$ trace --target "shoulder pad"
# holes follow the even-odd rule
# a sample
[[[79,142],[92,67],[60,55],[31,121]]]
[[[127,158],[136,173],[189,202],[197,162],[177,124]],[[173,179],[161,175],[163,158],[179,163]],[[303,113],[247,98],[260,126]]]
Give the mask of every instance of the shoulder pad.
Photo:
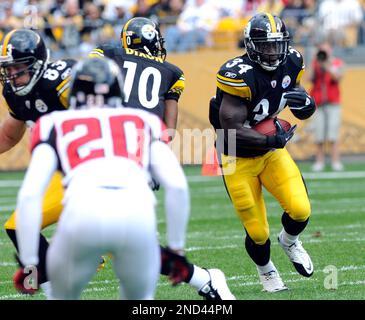
[[[305,68],[303,57],[301,53],[292,47],[289,47],[289,54],[287,58],[293,64],[300,69],[300,70]]]
[[[91,51],[90,52],[88,55],[88,57],[93,58],[103,57],[105,56],[104,54],[104,50],[100,47],[102,46],[95,48]]]
[[[296,82],[296,84],[299,84],[301,79],[303,75],[305,70],[305,66],[303,57],[301,53],[292,47],[289,47],[289,54],[287,58],[288,64],[292,65],[295,73],[297,73]]]
[[[46,87],[50,89],[57,86],[70,76],[72,67],[76,64],[76,61],[71,59],[66,59],[64,60],[58,60],[54,62],[48,64],[48,65],[42,76],[43,82]]]
[[[63,106],[66,107],[67,105],[67,97],[70,81],[70,76],[72,67],[76,64],[76,61],[71,59],[67,59],[63,60],[59,60],[52,63],[48,65],[42,77],[43,79],[42,88],[46,93],[55,92]]]
[[[90,52],[88,56],[91,57],[105,57],[113,58],[115,54],[114,52],[115,52],[116,47],[112,45],[108,44],[103,44],[95,48]]]
[[[217,74],[217,87],[221,89],[222,91],[230,94],[236,96],[246,99],[250,101],[252,96],[251,88],[250,87],[253,82],[251,80],[253,72],[253,66],[249,64],[246,64],[244,58],[238,57],[227,61],[220,69]]]
[[[183,71],[177,66],[165,60],[163,63],[165,67],[166,67],[173,71],[176,76],[181,77],[179,76],[183,75]]]

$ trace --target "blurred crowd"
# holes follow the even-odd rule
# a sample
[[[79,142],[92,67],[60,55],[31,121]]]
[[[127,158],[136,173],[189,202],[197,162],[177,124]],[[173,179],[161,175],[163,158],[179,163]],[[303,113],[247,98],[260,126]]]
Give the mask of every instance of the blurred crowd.
[[[232,33],[239,38],[245,24],[252,15],[258,12],[270,12],[283,18],[289,29],[294,43],[305,46],[314,45],[319,42],[328,41],[334,46],[352,48],[365,43],[365,0],[231,0],[227,1],[217,0],[15,0],[0,0],[0,39],[9,31],[14,28],[30,28],[35,29],[42,33],[48,45],[54,54],[78,56],[83,55],[100,43],[119,43],[120,32],[125,22],[133,16],[142,16],[150,18],[159,23],[165,38],[168,52],[184,52],[194,50],[200,47],[214,46],[215,35]]]

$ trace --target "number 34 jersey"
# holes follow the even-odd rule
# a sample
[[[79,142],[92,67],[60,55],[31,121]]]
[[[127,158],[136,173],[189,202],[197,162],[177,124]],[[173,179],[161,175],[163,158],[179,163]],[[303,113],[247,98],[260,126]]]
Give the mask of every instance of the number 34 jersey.
[[[38,120],[32,132],[31,145],[32,152],[39,145],[48,145],[55,151],[54,166],[64,174],[63,182],[64,186],[77,186],[122,187],[133,186],[148,182],[150,178],[149,172],[151,160],[151,153],[150,149],[153,141],[160,140],[165,142],[166,127],[160,119],[155,115],[146,111],[129,108],[101,108],[97,109],[91,109],[60,111],[56,111],[42,117]],[[104,174],[94,175],[100,168]],[[44,148],[39,150],[45,152]]]
[[[172,99],[178,101],[185,87],[185,79],[182,71],[176,66],[158,57],[151,56],[129,48],[124,48],[108,45],[103,45],[90,52],[89,56],[94,57],[107,57],[113,59],[119,66],[125,81],[124,91],[125,95],[125,106],[133,108],[144,109],[157,115],[162,119],[164,118],[165,108],[165,100]]]
[[[68,97],[70,75],[72,66],[77,62],[71,59],[67,59],[65,60],[59,60],[48,65],[42,76],[35,85],[30,93],[24,96],[19,96],[13,93],[9,83],[6,84],[3,89],[3,94],[9,109],[10,115],[16,119],[25,122],[31,126],[36,122],[38,118],[45,114],[49,113],[56,110],[65,110],[68,106],[67,95]]]
[[[256,63],[251,61],[247,55],[237,57],[226,62],[220,69],[217,75],[217,91],[215,105],[220,106],[224,92],[234,96],[241,98],[243,103],[248,107],[248,116],[247,120],[243,125],[246,127],[251,127],[266,118],[275,116],[284,109],[287,100],[283,98],[283,94],[299,84],[301,78],[304,71],[304,66],[303,59],[300,53],[293,48],[289,48],[289,54],[285,63],[277,68],[275,71],[266,71]]]

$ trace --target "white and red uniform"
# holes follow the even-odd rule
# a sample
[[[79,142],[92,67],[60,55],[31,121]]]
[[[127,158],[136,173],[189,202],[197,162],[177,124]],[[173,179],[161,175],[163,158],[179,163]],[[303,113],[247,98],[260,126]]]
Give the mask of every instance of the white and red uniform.
[[[165,204],[167,223],[167,243],[171,249],[183,249],[185,244],[185,235],[189,212],[189,198],[186,178],[175,156],[163,141],[164,125],[158,117],[145,111],[127,108],[97,108],[85,110],[73,110],[51,113],[39,119],[32,134],[32,158],[18,197],[17,234],[19,241],[20,260],[26,265],[36,265],[38,261],[38,242],[41,223],[41,208],[43,194],[54,171],[60,169],[64,174],[63,180],[66,190],[64,201],[64,209],[47,256],[47,272],[51,282],[54,297],[58,299],[76,299],[96,271],[101,254],[112,253],[115,272],[121,283],[121,298],[130,299],[152,299],[159,276],[160,264],[160,251],[157,236],[155,209],[155,197],[148,185],[152,175],[166,189]]]

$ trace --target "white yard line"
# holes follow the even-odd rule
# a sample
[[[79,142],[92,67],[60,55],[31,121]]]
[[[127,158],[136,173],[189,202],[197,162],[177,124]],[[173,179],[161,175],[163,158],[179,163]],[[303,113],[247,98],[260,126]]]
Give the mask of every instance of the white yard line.
[[[20,187],[22,183],[23,180],[0,180],[0,188],[11,187]]]
[[[239,287],[256,286],[261,284],[257,279],[257,273],[253,273],[251,274],[231,276],[226,278],[230,283],[230,287]],[[110,284],[111,286],[104,287],[106,286],[88,288],[83,291],[83,293],[94,292],[100,292],[114,290],[118,289],[118,280],[112,279],[113,280],[108,280],[92,281],[88,284],[97,286],[101,285]],[[353,266],[355,265],[350,265],[346,266],[342,266],[337,268],[338,272],[345,272],[361,270],[365,270],[365,265]],[[359,280],[357,281],[348,281],[340,282],[339,280],[338,286],[345,286],[349,285],[354,286],[361,286],[365,284],[365,280]],[[296,279],[285,279],[285,283],[292,283],[306,281],[320,281],[320,279],[312,278],[305,278],[301,277]],[[0,295],[0,300],[4,300],[20,298],[25,296],[18,294],[11,294],[9,295]],[[282,272],[281,275],[284,278],[291,276],[298,276],[297,272]],[[158,287],[170,286],[170,283],[166,282],[159,282]],[[0,285],[8,284],[13,281],[0,281]],[[318,273],[325,273],[324,270],[318,269],[315,271]],[[44,292],[39,292],[40,296],[44,297]],[[244,281],[242,282],[236,282],[238,281]]]

